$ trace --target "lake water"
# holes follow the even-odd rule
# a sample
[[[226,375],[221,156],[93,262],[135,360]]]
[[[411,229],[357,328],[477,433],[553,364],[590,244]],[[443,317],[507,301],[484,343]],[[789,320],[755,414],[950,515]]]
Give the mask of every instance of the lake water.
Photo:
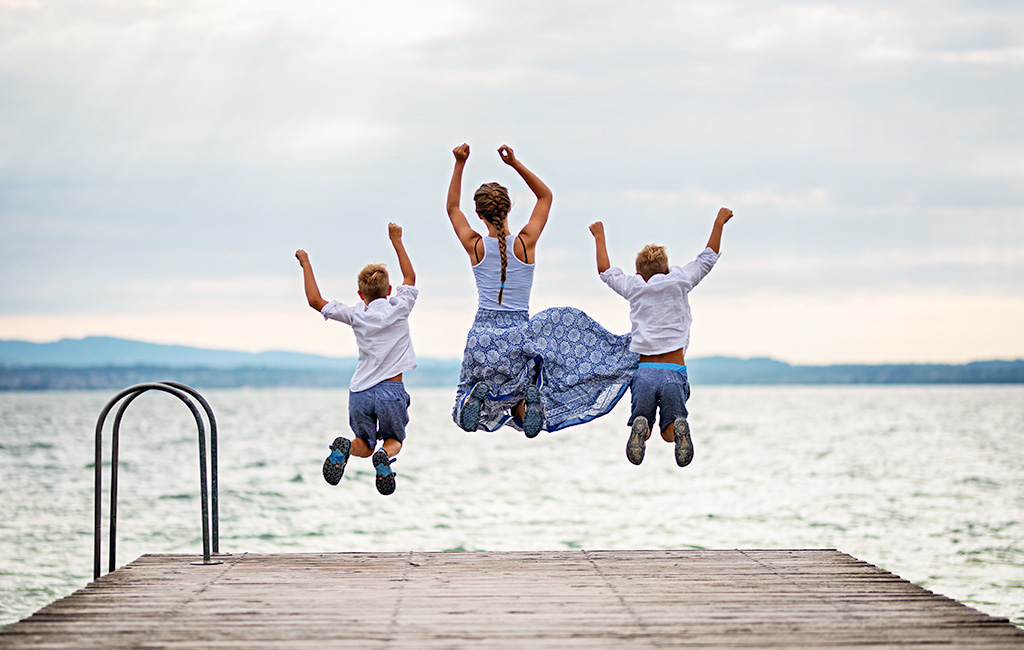
[[[230,552],[719,548],[837,548],[982,611],[1024,623],[1024,386],[704,387],[697,385],[689,404],[696,455],[690,468],[675,467],[670,445],[652,438],[643,466],[632,466],[624,456],[628,399],[602,420],[531,440],[509,429],[495,434],[461,432],[450,420],[452,389],[413,389],[409,438],[396,464],[398,491],[387,498],[376,493],[370,461],[353,458],[339,487],[328,486],[321,477],[321,464],[335,435],[348,434],[345,391],[295,389],[206,391],[220,427],[221,551]],[[89,583],[92,570],[93,446],[96,417],[113,393],[97,392],[0,393],[0,625],[11,623]],[[144,553],[181,552],[201,554],[196,428],[186,407],[168,395],[151,392],[136,400],[126,414],[121,433],[117,560],[122,565]]]

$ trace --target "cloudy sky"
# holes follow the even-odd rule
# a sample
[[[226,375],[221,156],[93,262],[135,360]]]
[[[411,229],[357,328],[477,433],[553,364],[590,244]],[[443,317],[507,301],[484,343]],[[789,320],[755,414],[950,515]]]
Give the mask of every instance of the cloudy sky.
[[[613,264],[628,268],[643,243],[665,243],[673,262],[683,263],[702,250],[718,206],[734,208],[719,264],[691,297],[696,318],[690,355],[769,356],[796,363],[954,362],[1024,355],[1024,3],[992,0],[816,2],[642,0],[630,3],[597,1],[275,2],[214,0],[0,2],[0,339],[50,340],[96,335],[251,351],[278,349],[342,356],[355,354],[353,335],[305,306],[295,248],[308,250],[325,297],[355,301],[355,273],[369,261],[395,262],[387,237],[387,221],[402,223],[422,293],[412,321],[419,355],[458,358],[476,305],[472,274],[444,213],[454,145],[471,144],[463,207],[476,184],[497,179],[513,193],[512,228],[522,227],[532,206],[530,192],[495,152],[505,142],[553,188],[552,218],[540,244],[532,309],[567,304],[582,307],[615,332],[628,330],[627,304],[598,281],[588,223],[605,221]]]

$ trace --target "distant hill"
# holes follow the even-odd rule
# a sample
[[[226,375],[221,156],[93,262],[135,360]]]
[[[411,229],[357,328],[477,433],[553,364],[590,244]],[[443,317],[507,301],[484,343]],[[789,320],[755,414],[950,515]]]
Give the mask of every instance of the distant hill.
[[[1004,361],[979,361],[960,365],[942,364],[827,365],[823,366],[793,365],[767,358],[740,359],[727,357],[709,357],[687,360],[688,373],[692,380],[707,384],[890,384],[985,383],[1024,383],[1024,360]]]
[[[47,367],[86,368],[142,365],[176,367],[236,368],[240,367],[261,368],[325,369],[355,368],[355,358],[332,358],[308,354],[275,351],[256,353],[216,350],[175,345],[166,345],[109,337],[89,337],[81,339],[65,339],[50,343],[40,343],[12,340],[0,340],[0,368],[23,367]]]
[[[146,381],[173,379],[201,388],[296,386],[346,388],[356,365],[356,358],[335,358],[288,352],[248,353],[149,343],[106,337],[91,337],[47,343],[0,340],[0,390],[116,389]],[[889,384],[1024,383],[1024,360],[1004,361],[982,361],[959,365],[939,364],[906,364],[799,366],[768,358],[709,357],[688,359],[688,373],[693,384],[702,385]],[[460,361],[419,358],[417,369],[404,376],[409,386],[454,386],[458,380]]]

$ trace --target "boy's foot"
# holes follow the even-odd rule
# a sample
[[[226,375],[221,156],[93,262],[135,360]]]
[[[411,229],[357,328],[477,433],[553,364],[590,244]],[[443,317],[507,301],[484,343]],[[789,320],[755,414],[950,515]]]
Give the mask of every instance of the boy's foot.
[[[330,446],[331,453],[324,461],[322,472],[325,479],[330,485],[337,485],[341,479],[350,454],[350,441],[343,437],[337,437]]]
[[[373,453],[372,460],[376,473],[376,477],[375,481],[378,492],[383,495],[390,495],[395,491],[396,487],[395,473],[391,470],[390,465],[392,461],[385,450],[381,449]]]
[[[523,427],[525,435],[529,438],[533,438],[537,436],[543,424],[544,418],[543,406],[540,400],[539,389],[534,385],[530,385],[526,387],[523,422]]]
[[[680,417],[675,420],[674,425],[675,447],[675,457],[677,465],[681,467],[687,466],[693,459],[694,452],[688,424],[686,418]]]
[[[630,436],[627,443],[626,454],[629,461],[635,465],[641,465],[645,454],[645,444],[650,435],[650,431],[648,422],[646,418],[642,416],[636,416],[633,421]]]
[[[460,411],[459,424],[462,429],[469,432],[473,432],[477,430],[480,413],[485,399],[488,393],[488,386],[481,382],[473,386],[472,390],[465,396],[462,407]]]

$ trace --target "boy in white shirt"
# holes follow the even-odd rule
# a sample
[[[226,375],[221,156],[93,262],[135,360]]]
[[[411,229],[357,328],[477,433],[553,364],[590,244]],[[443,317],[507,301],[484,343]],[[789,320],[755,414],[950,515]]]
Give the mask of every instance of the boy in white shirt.
[[[303,271],[305,293],[309,304],[326,318],[352,325],[359,352],[357,366],[350,383],[349,406],[349,424],[356,436],[351,441],[339,436],[333,442],[322,470],[325,480],[333,486],[339,483],[350,455],[371,457],[376,473],[375,485],[379,493],[387,495],[396,491],[395,475],[389,465],[401,449],[406,436],[410,398],[402,382],[402,373],[417,366],[409,331],[408,318],[418,295],[413,267],[402,242],[402,228],[393,223],[388,223],[389,236],[398,257],[403,283],[389,299],[392,289],[384,264],[369,264],[358,275],[358,294],[363,303],[349,306],[334,300],[328,302],[321,297],[307,253],[299,249],[295,254]],[[383,441],[380,450],[374,451],[378,440]]]
[[[719,210],[706,248],[695,259],[684,266],[669,267],[665,247],[650,244],[639,253],[636,260],[636,275],[628,276],[620,269],[610,265],[603,224],[600,220],[589,227],[595,239],[598,272],[605,283],[629,301],[632,339],[630,350],[640,355],[638,367],[631,382],[631,414],[629,424],[631,431],[626,450],[627,459],[637,466],[642,462],[656,411],[660,411],[660,426],[662,439],[675,443],[675,461],[680,468],[689,465],[694,455],[687,419],[686,401],[690,393],[685,364],[685,356],[692,319],[687,295],[711,270],[719,256],[723,226],[734,214],[724,207]]]

